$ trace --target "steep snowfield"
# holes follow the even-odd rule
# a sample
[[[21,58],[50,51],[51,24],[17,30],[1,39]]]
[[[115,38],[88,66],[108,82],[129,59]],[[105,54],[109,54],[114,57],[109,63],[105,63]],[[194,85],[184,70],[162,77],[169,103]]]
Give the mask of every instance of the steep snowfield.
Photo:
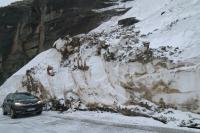
[[[200,25],[199,27],[200,19],[200,1],[196,0],[186,1],[188,0],[166,0],[162,1],[158,0],[140,0],[142,1],[136,0],[123,5],[129,7],[131,4],[133,8],[131,9],[125,14],[119,17],[113,17],[112,19],[98,27],[92,32],[100,32],[103,30],[108,31],[111,29],[108,27],[114,27],[117,23],[118,20],[131,17],[135,17],[142,22],[137,23],[135,29],[139,31],[142,36],[140,40],[148,40],[150,43],[150,47],[158,49],[163,46],[168,46],[177,47],[182,51],[177,56],[174,52],[170,53],[160,53],[175,63],[173,64],[178,64],[183,67],[169,70],[158,71],[160,73],[147,74],[135,80],[140,83],[142,83],[150,88],[157,82],[161,80],[170,85],[170,87],[178,89],[182,93],[170,94],[159,94],[153,98],[157,101],[162,97],[167,103],[174,104],[185,104],[196,100],[198,106],[200,105],[199,100],[200,89],[199,91],[200,85],[198,81],[200,79],[199,74],[200,76],[199,65],[200,61],[199,55],[200,45],[199,47],[200,41],[199,37],[200,35]]]
[[[200,34],[200,25],[199,27],[200,19],[200,1],[196,0],[186,1],[188,0],[169,0],[167,1],[149,1],[144,4],[136,0],[136,5],[138,4],[140,8],[148,11],[148,13],[140,14],[141,10],[140,11],[136,8],[132,8],[125,16],[128,17],[133,15],[130,14],[137,14],[133,16],[136,16],[137,18],[141,18],[142,22],[139,23],[135,26],[138,27],[142,34],[148,35],[145,39],[151,42],[150,47],[154,48],[158,48],[160,46],[169,46],[178,47],[183,51],[179,56],[175,57],[168,55],[166,56],[170,59],[181,62],[190,62],[198,65],[187,67],[182,67],[182,68],[156,74],[150,76],[155,77],[152,79],[147,76],[141,77],[147,81],[145,84],[151,84],[157,80],[172,81],[171,87],[179,89],[183,93],[175,94],[159,94],[156,98],[162,97],[168,102],[172,104],[174,103],[178,104],[187,103],[189,100],[189,98],[193,98],[193,102],[195,99],[199,99],[200,93],[200,85],[198,81],[200,79],[199,62],[200,40],[199,38]],[[151,2],[152,4],[154,10],[148,10],[148,9],[148,6]],[[199,106],[199,102],[198,102],[196,106]]]
[[[169,117],[165,113],[156,112],[158,106],[173,107],[185,111],[200,112],[200,84],[198,81],[200,78],[200,68],[199,66],[200,60],[198,51],[200,50],[199,42],[200,30],[199,24],[200,18],[200,2],[197,0],[192,0],[188,1],[184,0],[137,0],[133,1],[128,1],[124,3],[119,2],[119,5],[94,11],[99,12],[112,9],[119,10],[132,7],[128,12],[121,16],[116,16],[112,18],[87,34],[84,34],[71,38],[67,36],[65,39],[58,39],[54,44],[52,48],[40,54],[7,80],[0,88],[0,103],[2,103],[3,99],[9,92],[20,91],[29,91],[45,99],[55,98],[62,99],[60,98],[75,100],[76,102],[81,101],[81,108],[92,107],[108,107],[115,110],[119,108],[123,111],[128,109],[130,113],[134,112],[153,118],[162,118],[166,115],[166,120],[178,126],[186,124],[191,120],[197,119],[196,115],[192,114],[188,115],[185,114],[186,123],[183,123],[184,119],[179,116],[175,117],[173,115]],[[136,17],[140,22],[136,24],[125,27],[118,25],[118,21],[129,17]],[[147,103],[148,107],[140,105]],[[176,116],[177,111],[174,111]]]
[[[195,57],[199,57],[199,52],[200,48],[199,46],[200,38],[199,40],[200,30],[199,24],[200,22],[200,1],[196,0],[193,0],[189,2],[186,0],[173,0],[175,1],[171,1],[167,4],[149,16],[145,16],[145,17],[141,23],[137,25],[140,29],[143,34],[148,34],[150,35],[146,38],[151,41],[152,47],[156,48],[160,46],[166,45],[170,45],[179,47],[183,49],[184,50],[179,59],[185,60],[186,59],[194,58]],[[162,15],[160,14],[165,13]]]
[[[198,47],[200,41],[199,37],[200,33],[199,27],[200,19],[200,2],[197,0],[190,0],[192,1],[184,0],[148,0],[150,1],[144,0],[136,0],[127,3],[129,4],[121,4],[125,7],[134,7],[125,14],[120,17],[115,17],[111,20],[103,24],[94,31],[98,31],[100,28],[100,31],[107,29],[111,29],[109,27],[117,24],[117,20],[124,19],[124,18],[135,17],[142,21],[135,26],[140,30],[142,35],[147,35],[145,39],[151,42],[151,47],[156,48],[163,46],[167,46],[180,47],[185,51],[179,56],[178,60],[185,60],[190,58],[194,58],[199,56],[199,45]]]

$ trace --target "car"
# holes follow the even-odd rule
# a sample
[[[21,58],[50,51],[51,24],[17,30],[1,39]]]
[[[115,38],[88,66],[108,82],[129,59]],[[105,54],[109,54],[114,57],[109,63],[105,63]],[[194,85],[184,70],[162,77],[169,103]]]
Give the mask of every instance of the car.
[[[19,115],[32,114],[41,114],[43,110],[43,102],[37,97],[29,93],[25,92],[15,92],[17,93],[12,93],[8,94],[4,100],[4,101],[2,105],[3,115],[11,114],[10,115],[11,118],[15,118]]]

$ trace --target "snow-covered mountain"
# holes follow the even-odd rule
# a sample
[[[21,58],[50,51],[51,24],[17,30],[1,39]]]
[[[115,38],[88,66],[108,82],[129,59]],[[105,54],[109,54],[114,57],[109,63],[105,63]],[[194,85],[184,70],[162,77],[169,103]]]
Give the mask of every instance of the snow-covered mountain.
[[[93,11],[98,12],[102,12],[113,9],[118,10],[124,10],[130,8],[124,15],[112,17],[112,18],[87,34],[83,34],[72,37],[67,36],[59,39],[54,43],[52,48],[40,54],[7,80],[0,88],[0,103],[9,92],[22,91],[29,91],[44,99],[59,98],[72,99],[73,105],[80,109],[97,108],[106,108],[129,115],[142,115],[163,121],[159,118],[167,117],[164,122],[178,121],[177,125],[182,126],[187,125],[190,119],[200,118],[200,116],[190,113],[185,113],[173,110],[176,113],[182,115],[169,115],[171,110],[158,111],[159,107],[166,108],[176,108],[183,111],[190,111],[196,113],[200,113],[200,82],[197,81],[200,79],[200,58],[199,54],[200,46],[200,25],[200,1],[196,0],[133,0],[135,1],[118,2],[115,6]],[[189,120],[184,122],[185,118]]]

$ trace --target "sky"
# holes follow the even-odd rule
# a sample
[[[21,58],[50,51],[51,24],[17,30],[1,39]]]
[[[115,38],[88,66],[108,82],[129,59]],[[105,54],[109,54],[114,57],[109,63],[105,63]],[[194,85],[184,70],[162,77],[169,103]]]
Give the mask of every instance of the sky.
[[[6,6],[13,2],[17,1],[21,1],[19,0],[0,0],[0,7]]]

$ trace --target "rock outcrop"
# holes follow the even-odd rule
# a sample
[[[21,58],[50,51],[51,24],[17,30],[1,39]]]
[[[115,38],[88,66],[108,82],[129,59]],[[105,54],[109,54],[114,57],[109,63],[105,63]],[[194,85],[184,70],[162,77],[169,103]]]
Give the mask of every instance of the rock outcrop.
[[[123,19],[118,21],[118,24],[124,26],[129,26],[139,22],[139,20],[134,17],[129,18]]]

